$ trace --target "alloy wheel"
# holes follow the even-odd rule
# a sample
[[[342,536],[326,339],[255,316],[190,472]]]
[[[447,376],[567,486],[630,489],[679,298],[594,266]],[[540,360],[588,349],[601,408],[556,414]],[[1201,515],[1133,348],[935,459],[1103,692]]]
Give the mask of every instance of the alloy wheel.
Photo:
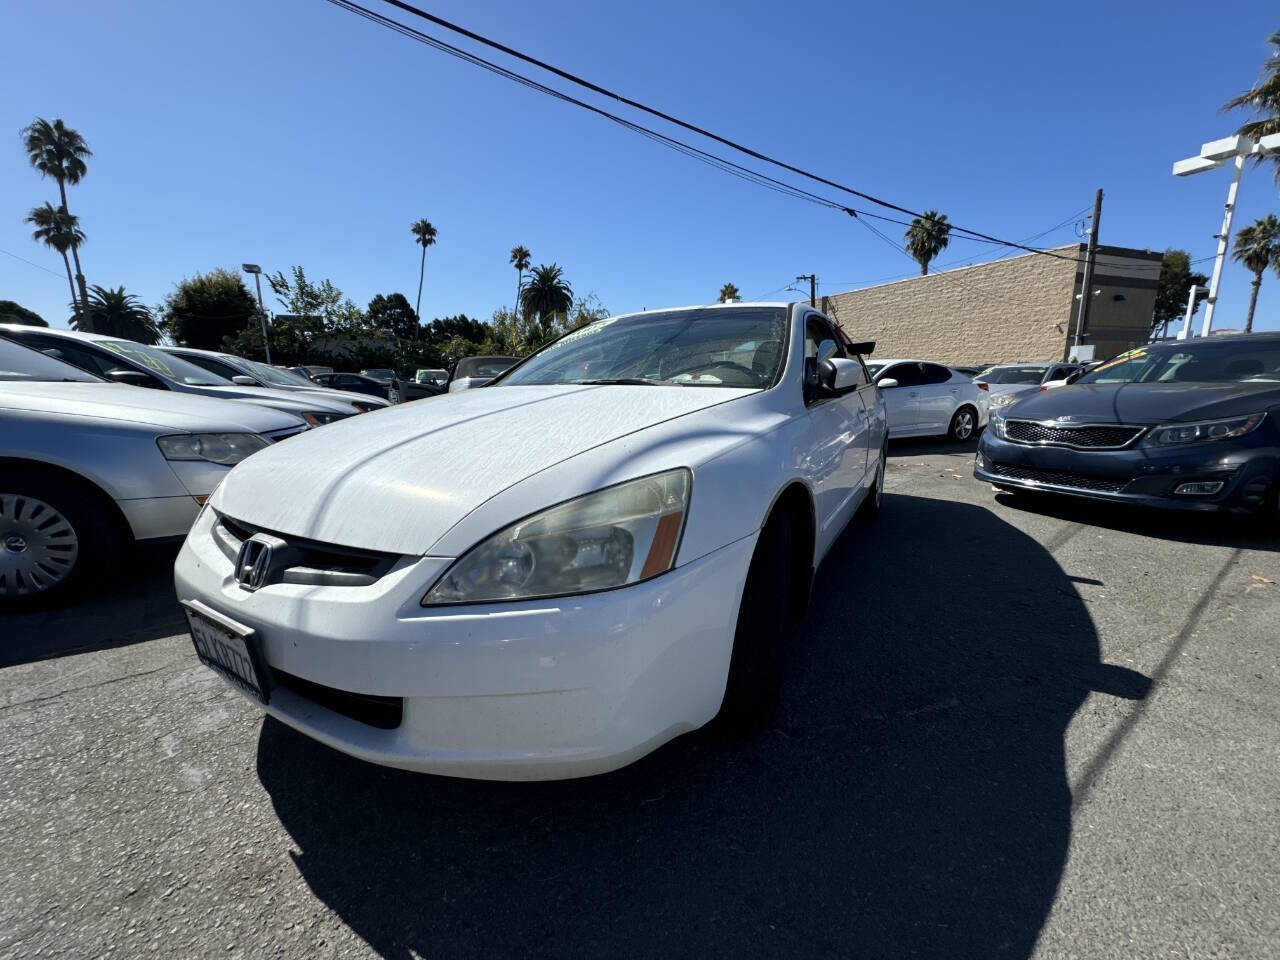
[[[0,596],[22,596],[43,593],[65,580],[74,569],[79,551],[79,543],[75,530],[65,516],[48,503],[26,495],[0,492]]]
[[[974,430],[975,420],[973,413],[967,409],[963,409],[957,414],[955,419],[954,434],[956,439],[961,441],[966,440],[972,435]]]

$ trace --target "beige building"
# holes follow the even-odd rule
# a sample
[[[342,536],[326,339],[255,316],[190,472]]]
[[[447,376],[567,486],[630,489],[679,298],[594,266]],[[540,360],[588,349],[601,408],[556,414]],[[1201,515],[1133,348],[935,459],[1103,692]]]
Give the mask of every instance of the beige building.
[[[1066,360],[1074,338],[1086,246],[1073,244],[1052,250],[1056,258],[1032,253],[822,297],[819,307],[840,325],[853,340],[875,340],[877,357],[917,357],[955,364]],[[1148,340],[1162,254],[1126,248],[1099,246],[1091,286],[1096,292],[1081,344],[1095,346],[1095,359],[1105,359]]]

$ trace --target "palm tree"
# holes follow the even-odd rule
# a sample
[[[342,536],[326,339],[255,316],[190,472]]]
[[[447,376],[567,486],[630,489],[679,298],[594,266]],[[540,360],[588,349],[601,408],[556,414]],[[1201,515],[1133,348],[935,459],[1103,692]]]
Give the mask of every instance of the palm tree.
[[[573,292],[568,283],[564,281],[562,268],[553,263],[551,266],[541,265],[533,270],[529,284],[525,285],[521,295],[521,307],[526,317],[532,315],[537,317],[545,335],[549,332],[548,318],[552,318],[559,314],[567,314],[573,302]]]
[[[718,302],[722,303],[740,299],[740,293],[738,288],[733,283],[725,283],[720,289]]]
[[[1231,257],[1254,274],[1244,331],[1250,334],[1257,299],[1263,274],[1269,265],[1280,273],[1280,220],[1273,214],[1269,214],[1237,232]]]
[[[38,117],[23,130],[22,135],[29,162],[41,175],[54,178],[58,182],[62,209],[69,212],[66,189],[67,184],[75,185],[87,174],[86,160],[93,155],[81,135],[58,118],[51,123],[43,118]],[[82,306],[89,300],[78,254],[79,239],[70,245]]]
[[[1280,132],[1280,29],[1269,37],[1267,42],[1273,47],[1273,51],[1264,63],[1257,84],[1224,104],[1222,110],[1251,109],[1258,118],[1243,124],[1237,132],[1256,140],[1261,137]],[[1280,154],[1273,153],[1269,155],[1276,164],[1276,179],[1280,182]]]
[[[926,210],[922,215],[913,219],[905,235],[907,251],[921,266],[921,275],[927,275],[929,263],[948,246],[951,229],[946,216],[934,210]]]
[[[91,318],[95,332],[153,345],[159,341],[160,335],[151,312],[135,295],[126,293],[125,288],[108,289],[93,284],[87,305],[86,314]]]
[[[435,243],[437,235],[436,229],[427,219],[421,219],[411,225],[411,231],[416,238],[415,242],[422,246],[422,253],[420,271],[420,279],[415,312],[421,317],[420,305],[425,269],[425,257],[427,248]]]
[[[40,206],[32,209],[24,220],[37,228],[32,235],[34,240],[41,242],[60,253],[63,259],[71,294],[73,312],[78,316],[82,314],[81,306],[76,295],[76,288],[72,275],[68,251],[84,242],[85,236],[78,226],[78,219],[63,208],[55,208],[51,203],[47,202]]]
[[[521,245],[511,248],[509,263],[518,270],[518,282],[516,304],[515,310],[518,314],[523,282],[523,272],[529,268],[531,263],[531,254],[527,247]]]

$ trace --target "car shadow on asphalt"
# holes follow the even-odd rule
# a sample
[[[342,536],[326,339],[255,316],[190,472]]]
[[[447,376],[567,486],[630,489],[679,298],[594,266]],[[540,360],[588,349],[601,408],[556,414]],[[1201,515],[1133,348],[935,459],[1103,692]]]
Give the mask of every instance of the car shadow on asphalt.
[[[1275,516],[1172,510],[1124,505],[1078,497],[1029,492],[994,492],[995,501],[1005,506],[1030,513],[1126,533],[1203,546],[1221,546],[1275,552],[1280,551],[1280,523]]]
[[[417,775],[369,765],[329,749],[270,719],[261,729],[256,769],[280,820],[299,849],[293,859],[314,893],[383,956],[709,956],[1027,957],[1052,905],[1068,851],[1071,795],[1064,771],[1063,732],[1090,690],[1141,699],[1150,684],[1141,674],[1100,664],[1098,635],[1072,583],[1044,547],[986,509],[967,504],[888,494],[881,519],[848,529],[818,574],[811,610],[793,633],[782,711],[773,730],[743,742],[706,729],[680,738],[645,759],[607,776],[555,783],[503,784]],[[1002,558],[998,571],[956,559],[980,554]]]
[[[890,439],[886,455],[891,459],[903,457],[960,454],[972,456],[976,453],[980,433],[965,441],[956,441],[947,436]]]
[[[76,598],[58,602],[56,606],[40,605],[24,611],[0,614],[0,668],[67,655],[133,644],[169,636],[186,629],[184,616],[174,597],[173,566],[180,544],[166,543],[139,546],[121,557],[118,565],[105,577]]]

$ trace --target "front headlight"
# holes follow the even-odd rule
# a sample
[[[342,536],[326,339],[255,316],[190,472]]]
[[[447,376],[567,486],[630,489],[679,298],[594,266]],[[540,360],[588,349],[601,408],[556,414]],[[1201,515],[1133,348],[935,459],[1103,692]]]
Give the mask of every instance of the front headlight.
[[[310,426],[314,427],[328,424],[346,418],[348,414],[337,413],[322,411],[303,411],[299,414]],[[356,412],[353,407],[353,415]]]
[[[182,461],[202,460],[228,466],[232,466],[269,445],[267,440],[256,434],[229,433],[225,434],[184,434],[158,437],[156,443],[167,460]]]
[[[457,560],[422,598],[422,605],[471,603],[540,598],[594,592],[632,584],[668,571],[674,565],[690,498],[692,479],[689,470],[682,468],[630,481],[589,494],[526,518],[486,539]]]
[[[990,401],[990,408],[995,409],[1005,407],[1015,402],[1020,396],[1015,393],[1005,393],[994,396]]]
[[[1005,424],[1005,419],[999,409],[994,408],[990,411],[988,423],[988,428],[998,439],[1006,439]]]
[[[1158,446],[1172,446],[1204,441],[1230,439],[1247,434],[1258,426],[1266,415],[1260,413],[1251,415],[1221,420],[1205,421],[1181,424],[1169,424],[1155,427],[1148,436],[1147,443]]]

